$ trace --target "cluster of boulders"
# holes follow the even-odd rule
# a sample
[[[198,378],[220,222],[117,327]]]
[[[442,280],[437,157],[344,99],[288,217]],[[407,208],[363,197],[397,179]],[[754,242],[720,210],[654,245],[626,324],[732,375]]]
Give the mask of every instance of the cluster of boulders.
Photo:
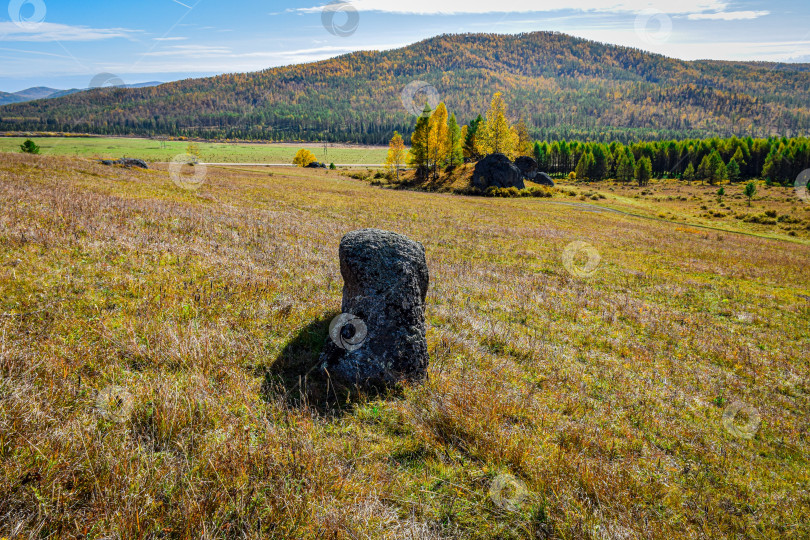
[[[110,166],[115,165],[121,165],[127,168],[135,167],[136,168],[148,169],[149,168],[146,162],[142,160],[138,159],[126,158],[121,158],[117,160],[100,160],[101,164]]]
[[[483,191],[490,187],[501,188],[507,188],[514,187],[518,189],[525,189],[524,180],[529,180],[542,185],[554,187],[555,183],[546,173],[539,171],[539,166],[533,158],[526,156],[522,156],[516,159],[514,163],[505,155],[500,153],[494,153],[486,156],[477,163],[474,170],[472,180],[473,186]]]

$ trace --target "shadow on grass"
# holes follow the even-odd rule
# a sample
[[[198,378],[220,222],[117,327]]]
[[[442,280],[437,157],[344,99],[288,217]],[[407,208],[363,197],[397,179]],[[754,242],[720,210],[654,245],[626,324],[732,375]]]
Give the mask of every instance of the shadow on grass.
[[[265,399],[270,400],[281,398],[291,407],[312,409],[324,414],[340,414],[350,407],[362,394],[355,388],[350,388],[331,378],[318,365],[319,356],[329,335],[329,324],[339,312],[333,312],[311,322],[301,330],[284,348],[265,374],[262,392]]]
[[[372,398],[401,397],[401,388],[359,388],[354,385],[350,386],[329,376],[319,365],[319,357],[329,336],[329,324],[340,312],[331,312],[311,322],[299,331],[295,336],[284,348],[265,374],[262,390],[263,399],[271,401],[281,398],[288,406],[303,409],[309,409],[325,415],[339,415],[353,408],[356,403]]]

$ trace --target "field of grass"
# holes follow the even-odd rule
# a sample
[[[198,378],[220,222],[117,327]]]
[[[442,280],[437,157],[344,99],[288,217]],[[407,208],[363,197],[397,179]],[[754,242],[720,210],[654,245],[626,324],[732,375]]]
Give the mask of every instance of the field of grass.
[[[630,213],[706,227],[786,239],[800,239],[806,242],[810,237],[810,201],[801,200],[792,187],[770,186],[761,181],[756,182],[757,191],[750,204],[743,192],[745,184],[724,182],[718,186],[701,183],[687,184],[677,180],[654,181],[653,187],[639,187],[635,185],[613,182],[577,184],[579,191],[566,194],[578,200],[622,210]],[[724,190],[724,195],[717,195],[720,188]]]
[[[810,300],[807,238],[758,228],[779,226],[701,216],[716,205],[699,186],[680,188],[690,205],[673,198],[678,188],[664,181],[641,190],[618,186],[565,186],[551,199],[499,199],[386,189],[328,171],[281,169],[250,171],[211,167],[199,191],[180,190],[161,165],[147,171],[104,166],[81,158],[4,154],[0,163],[0,537],[21,538],[807,538],[810,534],[810,386]],[[427,383],[324,405],[305,377],[327,335],[325,328],[340,308],[341,288],[337,249],[342,234],[364,226],[394,230],[424,243],[431,273],[426,313],[431,364]],[[764,212],[768,203],[805,213],[807,203],[787,202],[791,190],[773,187],[751,208],[731,197],[732,212]],[[777,239],[686,226],[691,219],[723,224]],[[300,385],[275,377],[275,364],[300,365]],[[618,206],[657,219],[646,219],[564,203]],[[658,218],[669,213],[683,225]]]
[[[746,182],[736,183],[725,181],[716,185],[700,182],[687,183],[676,179],[653,180],[651,186],[639,187],[635,182],[619,182],[608,180],[597,182],[563,180],[557,180],[559,197],[554,203],[576,206],[595,206],[591,210],[609,209],[635,216],[667,221],[681,227],[687,226],[719,231],[726,231],[808,243],[810,239],[810,200],[802,200],[794,188],[768,184],[763,181],[755,181],[756,193],[749,202],[743,192]],[[368,180],[376,185],[396,189],[411,189],[441,193],[465,193],[469,191],[474,164],[466,164],[436,179],[418,180],[413,171],[404,172],[398,184],[393,178],[380,178],[382,174],[371,170],[351,172],[352,177]],[[540,188],[538,184],[526,180],[526,188]]]
[[[325,163],[348,164],[383,164],[388,148],[337,145],[328,147],[325,154],[323,145],[308,143],[295,144],[291,143],[276,144],[256,143],[210,143],[200,142],[195,144],[199,147],[200,157],[203,161],[215,163],[291,163],[296,152],[301,148],[306,148],[313,152],[319,160]],[[53,155],[98,158],[114,158],[126,157],[141,159],[151,162],[167,162],[187,151],[188,141],[164,141],[134,138],[86,137],[30,137],[40,146],[42,155]],[[21,145],[28,137],[0,137],[0,152],[18,152]]]

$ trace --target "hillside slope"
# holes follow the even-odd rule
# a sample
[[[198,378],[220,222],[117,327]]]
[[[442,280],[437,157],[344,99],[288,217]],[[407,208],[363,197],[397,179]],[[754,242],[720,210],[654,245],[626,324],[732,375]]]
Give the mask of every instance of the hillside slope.
[[[536,137],[647,138],[697,137],[719,135],[790,135],[810,129],[810,73],[806,65],[706,61],[686,62],[629,48],[602,44],[556,33],[535,33],[516,35],[475,34],[438,36],[397,50],[354,53],[315,63],[276,68],[254,73],[185,80],[144,89],[99,89],[50,100],[10,105],[0,108],[0,130],[42,130],[129,134],[170,134],[220,138],[309,139],[385,143],[394,129],[409,134],[414,121],[401,102],[400,93],[407,84],[418,79],[430,83],[461,121],[466,121],[485,108],[493,92],[502,90],[514,116],[526,119]]]

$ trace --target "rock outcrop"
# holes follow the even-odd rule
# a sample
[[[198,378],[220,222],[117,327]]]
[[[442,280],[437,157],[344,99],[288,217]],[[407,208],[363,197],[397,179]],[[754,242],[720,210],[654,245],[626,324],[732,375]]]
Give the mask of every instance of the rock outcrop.
[[[135,167],[138,168],[147,169],[149,168],[146,162],[142,160],[138,159],[126,158],[121,158],[117,160],[101,160],[100,163],[110,166],[113,165],[121,165],[127,168]]]
[[[537,174],[539,169],[537,162],[533,158],[526,156],[520,156],[515,160],[515,164],[522,173],[524,178],[529,180],[533,180]]]
[[[518,189],[525,189],[522,171],[503,154],[496,153],[487,155],[476,164],[473,174],[472,180],[473,186],[483,191],[490,187],[506,188],[515,187]]]
[[[533,180],[535,183],[540,184],[546,186],[554,187],[555,183],[551,177],[546,173],[542,172],[538,172],[535,176]]]

